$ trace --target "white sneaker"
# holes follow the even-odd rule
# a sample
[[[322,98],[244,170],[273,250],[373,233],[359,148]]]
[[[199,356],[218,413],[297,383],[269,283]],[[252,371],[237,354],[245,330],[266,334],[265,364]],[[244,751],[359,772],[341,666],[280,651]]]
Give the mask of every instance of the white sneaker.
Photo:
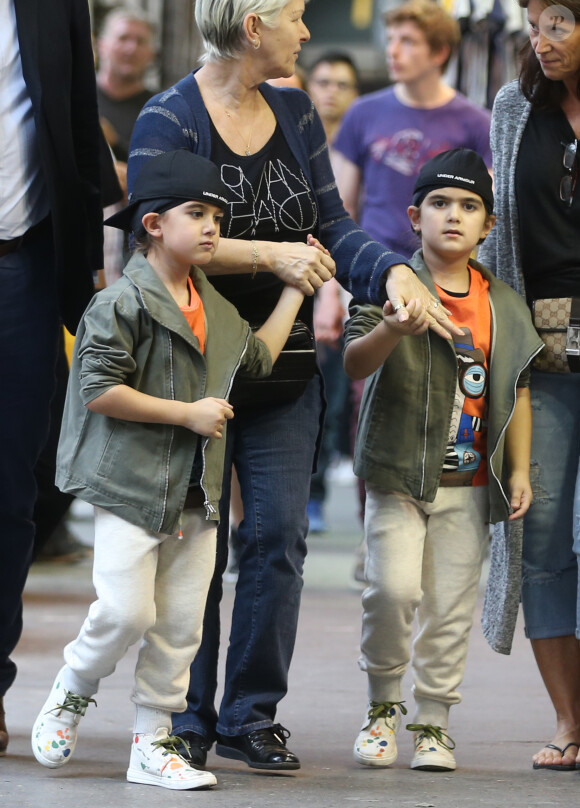
[[[456,762],[452,751],[455,747],[455,743],[443,728],[427,724],[408,724],[407,729],[415,732],[414,741],[415,753],[410,765],[411,769],[434,771],[452,771],[456,769]]]
[[[395,736],[399,729],[401,721],[401,713],[406,714],[407,711],[402,702],[388,702],[382,703],[370,702],[364,723],[355,741],[353,751],[354,759],[360,764],[370,766],[388,766],[396,761],[398,753]]]
[[[31,735],[32,750],[37,761],[48,768],[55,768],[65,765],[71,758],[75,748],[77,739],[78,726],[80,719],[84,716],[89,703],[97,703],[91,698],[86,698],[66,690],[63,683],[63,675],[66,665],[58,673],[48,697],[34,724]]]
[[[169,736],[166,728],[159,728],[155,734],[136,734],[132,745],[129,769],[127,773],[127,781],[136,783],[154,785],[176,790],[191,790],[211,787],[217,783],[215,776],[210,772],[196,769],[189,765],[187,761],[176,752],[176,746],[180,743],[180,739],[174,736]]]

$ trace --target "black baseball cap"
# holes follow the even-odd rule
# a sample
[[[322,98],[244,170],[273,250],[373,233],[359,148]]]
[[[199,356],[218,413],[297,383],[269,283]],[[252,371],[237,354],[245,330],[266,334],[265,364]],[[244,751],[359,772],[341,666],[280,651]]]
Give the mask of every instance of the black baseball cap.
[[[457,148],[440,153],[432,158],[421,168],[414,187],[413,198],[413,205],[418,207],[429,192],[442,187],[458,187],[471,191],[481,198],[489,215],[493,212],[494,201],[492,180],[488,170],[481,156],[475,151],[465,148]]]
[[[225,210],[228,204],[226,187],[222,181],[217,166],[205,158],[183,148],[155,156],[146,161],[137,176],[129,204],[121,210],[105,220],[105,224],[127,231],[132,231],[136,234],[143,230],[141,220],[146,213],[153,212],[161,213],[188,201],[198,201],[210,203]]]

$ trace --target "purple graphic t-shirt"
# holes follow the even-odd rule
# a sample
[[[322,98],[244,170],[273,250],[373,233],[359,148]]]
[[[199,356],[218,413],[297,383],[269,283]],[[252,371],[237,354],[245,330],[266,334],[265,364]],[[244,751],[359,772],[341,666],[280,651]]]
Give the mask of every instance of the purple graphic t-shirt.
[[[479,153],[490,168],[492,160],[489,140],[490,112],[474,105],[459,93],[445,105],[430,109],[419,109],[404,105],[396,97],[391,87],[359,98],[347,111],[333,147],[361,169],[363,194],[359,208],[359,224],[375,239],[397,252],[410,257],[420,244],[411,229],[406,210],[412,202],[412,192],[416,178],[422,165],[433,156],[448,149],[460,147],[470,148]]]

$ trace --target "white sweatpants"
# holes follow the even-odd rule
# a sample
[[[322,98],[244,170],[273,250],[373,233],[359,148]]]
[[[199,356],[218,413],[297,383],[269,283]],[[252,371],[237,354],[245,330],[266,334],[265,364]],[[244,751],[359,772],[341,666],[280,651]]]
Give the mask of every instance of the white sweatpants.
[[[206,521],[204,508],[184,511],[182,521],[183,538],[153,533],[129,523],[108,511],[95,507],[95,536],[93,581],[97,596],[76,640],[65,646],[64,655],[68,668],[64,675],[65,687],[88,698],[96,693],[101,679],[111,674],[130,646],[142,638],[135,674],[135,684],[132,698],[136,705],[167,713],[185,711],[190,666],[201,642],[203,619],[207,595],[215,564],[216,542],[216,522]]]
[[[368,583],[362,597],[363,615],[360,668],[368,673],[370,699],[377,702],[401,701],[401,682],[411,657],[411,638],[413,618],[417,614],[419,629],[412,648],[413,689],[416,705],[414,723],[428,723],[447,728],[449,706],[460,702],[460,696],[456,689],[463,678],[470,629],[472,624],[482,564],[489,539],[487,486],[440,488],[433,503],[422,502],[407,496],[385,492],[368,484],[365,511],[365,531],[368,553],[365,569]]]

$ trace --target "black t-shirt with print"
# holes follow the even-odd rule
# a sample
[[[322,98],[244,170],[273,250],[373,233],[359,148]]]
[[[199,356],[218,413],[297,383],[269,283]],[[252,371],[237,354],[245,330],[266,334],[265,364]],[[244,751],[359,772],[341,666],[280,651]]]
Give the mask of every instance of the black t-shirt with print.
[[[297,160],[292,153],[278,124],[272,137],[260,151],[250,156],[237,155],[224,142],[210,120],[212,143],[211,159],[220,169],[221,177],[227,188],[230,205],[221,230],[221,237],[253,240],[305,242],[308,234],[318,235],[318,212],[315,198]],[[210,276],[210,281],[220,293],[236,306],[241,316],[253,325],[261,324],[275,307],[284,284],[272,273],[258,273],[253,280],[249,274]],[[312,326],[313,297],[307,297],[297,317]],[[244,255],[244,261],[248,261],[251,255]]]
[[[580,155],[577,156],[574,171],[577,186],[570,206],[560,199],[560,182],[566,171],[563,165],[564,147],[576,138],[564,113],[559,109],[546,111],[532,111],[523,134],[516,169],[516,192],[521,238],[521,257],[528,299],[580,296],[580,182],[578,176]]]

